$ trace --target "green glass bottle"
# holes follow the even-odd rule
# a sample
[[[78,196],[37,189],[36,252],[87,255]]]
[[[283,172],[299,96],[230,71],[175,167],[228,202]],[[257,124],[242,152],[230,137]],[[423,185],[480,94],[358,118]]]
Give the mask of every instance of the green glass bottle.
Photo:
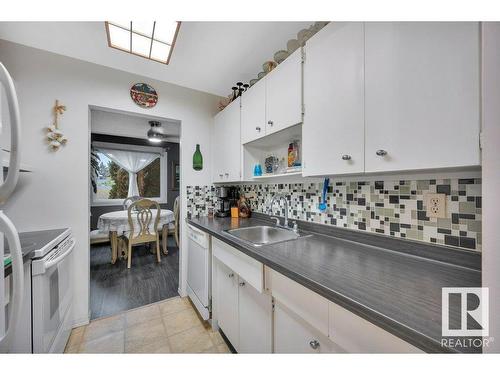
[[[200,150],[200,146],[198,143],[196,146],[196,149],[193,155],[193,169],[198,171],[203,169],[203,157]]]

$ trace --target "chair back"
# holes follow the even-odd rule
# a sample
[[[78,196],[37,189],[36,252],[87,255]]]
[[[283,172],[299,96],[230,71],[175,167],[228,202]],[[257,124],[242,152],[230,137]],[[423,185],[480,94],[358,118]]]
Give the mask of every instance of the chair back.
[[[175,199],[173,207],[174,219],[176,224],[178,223],[179,219],[179,197],[178,195]]]
[[[154,241],[158,235],[158,226],[161,212],[160,205],[155,201],[147,199],[141,199],[132,203],[128,208],[128,219],[130,231],[129,232],[129,240],[133,240],[134,243],[145,241]],[[156,214],[153,213],[152,208],[156,210]]]
[[[131,197],[127,197],[123,202],[123,206],[124,210],[127,210],[131,204],[141,199],[141,197],[139,196],[129,196]]]

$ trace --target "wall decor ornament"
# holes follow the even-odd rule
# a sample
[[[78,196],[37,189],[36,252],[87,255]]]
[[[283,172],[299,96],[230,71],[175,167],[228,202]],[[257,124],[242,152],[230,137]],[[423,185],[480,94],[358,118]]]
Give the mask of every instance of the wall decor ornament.
[[[158,95],[155,89],[151,86],[145,83],[135,83],[130,90],[130,95],[133,101],[138,105],[144,108],[152,108],[157,104],[158,100]]]
[[[56,99],[53,109],[54,116],[54,120],[53,124],[46,128],[47,132],[46,138],[49,145],[49,148],[53,151],[57,151],[61,146],[66,144],[68,140],[67,139],[59,128],[59,116],[63,114],[66,110],[66,106],[61,104]]]

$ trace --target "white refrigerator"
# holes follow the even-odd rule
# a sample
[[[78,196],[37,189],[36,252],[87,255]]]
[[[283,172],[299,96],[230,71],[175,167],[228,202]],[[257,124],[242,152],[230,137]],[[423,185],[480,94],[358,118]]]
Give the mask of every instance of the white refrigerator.
[[[20,151],[19,147],[20,133],[20,117],[18,101],[13,81],[9,73],[1,62],[0,63],[0,101],[0,121],[5,120],[0,123],[0,136],[10,133],[10,152],[1,152],[2,171],[0,173],[0,259],[2,263],[0,270],[0,353],[9,353],[11,350],[18,318],[22,309],[23,299],[24,281],[22,252],[18,233],[12,222],[3,211],[3,207],[15,189],[20,171]],[[4,239],[8,244],[10,251],[10,260],[12,267],[11,281],[6,283],[4,276]],[[10,131],[6,131],[8,126]]]

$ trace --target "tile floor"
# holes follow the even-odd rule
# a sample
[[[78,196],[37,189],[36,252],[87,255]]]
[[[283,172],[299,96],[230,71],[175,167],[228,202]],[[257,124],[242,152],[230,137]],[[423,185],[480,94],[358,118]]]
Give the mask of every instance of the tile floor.
[[[110,317],[94,320],[87,325],[73,329],[65,350],[66,353],[231,353],[219,332],[213,332],[209,324],[202,321],[187,298],[175,297],[166,300],[121,313]]]

